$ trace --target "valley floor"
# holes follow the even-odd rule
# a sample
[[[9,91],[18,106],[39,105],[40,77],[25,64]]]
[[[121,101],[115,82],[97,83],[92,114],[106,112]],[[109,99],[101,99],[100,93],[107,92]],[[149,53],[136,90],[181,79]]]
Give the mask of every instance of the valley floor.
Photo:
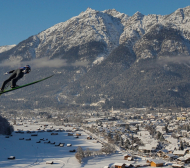
[[[87,134],[81,131],[79,132],[83,135],[78,138],[72,136],[68,136],[68,132],[58,132],[58,135],[51,135],[52,132],[46,132],[48,131],[38,133],[38,136],[32,136],[31,137],[32,133],[27,133],[27,131],[34,131],[36,132],[39,127],[46,124],[53,126],[53,129],[60,129],[58,128],[68,129],[65,127],[55,126],[49,123],[37,123],[35,124],[31,123],[27,123],[28,128],[23,125],[21,126],[14,126],[15,131],[19,130],[23,130],[24,133],[17,133],[13,132],[9,138],[5,138],[5,136],[0,135],[0,167],[9,167],[22,168],[31,167],[38,168],[47,167],[52,167],[52,165],[46,164],[46,161],[54,161],[53,167],[57,167],[61,168],[62,167],[67,168],[73,167],[78,168],[82,166],[75,157],[75,153],[68,151],[74,149],[76,150],[78,146],[80,146],[85,149],[88,148],[97,150],[101,148],[101,144],[97,143],[93,143],[93,141],[86,140]],[[60,143],[65,143],[64,147],[58,147],[54,145]],[[10,160],[6,159],[10,156],[15,156],[15,160]],[[55,144],[46,144],[43,142],[48,142],[48,141],[55,142]],[[44,138],[46,141],[41,141],[41,143],[35,143]],[[67,147],[67,144],[72,144],[72,147]],[[25,140],[30,138],[32,140]],[[23,138],[23,140],[18,140]]]
[[[65,131],[61,132],[57,132],[55,131],[59,129],[67,130],[71,130],[74,128],[72,127],[56,126],[50,123],[44,122],[35,123],[31,122],[24,122],[24,125],[14,125],[15,132],[8,138],[2,135],[0,137],[0,168],[6,167],[7,168],[25,168],[29,167],[36,168],[47,168],[51,167],[58,168],[102,168],[105,166],[110,166],[116,163],[130,163],[130,161],[123,160],[123,154],[119,152],[113,154],[96,156],[92,157],[84,158],[81,165],[75,157],[75,152],[68,152],[73,149],[77,150],[78,146],[81,146],[83,150],[88,148],[94,150],[98,150],[102,148],[102,145],[99,143],[95,143],[95,140],[87,140],[87,133],[81,131],[77,131],[73,134],[80,133],[82,134],[79,138],[75,138],[75,136],[68,136],[68,132]],[[36,132],[39,128],[43,129],[44,125],[48,125],[44,132]],[[60,143],[65,143],[64,147],[54,146]],[[15,156],[15,160],[10,160],[7,158],[11,156]],[[145,161],[142,157],[138,162],[144,163]],[[53,161],[53,165],[45,163],[48,161]],[[51,129],[55,129],[54,132],[47,132]],[[67,147],[67,144],[72,144],[72,147]],[[58,133],[58,135],[51,135],[51,133]],[[42,143],[36,143],[41,139],[45,139],[40,141]],[[21,133],[15,133],[19,130],[21,130]],[[56,144],[47,143],[48,141],[52,142]],[[36,134],[38,136],[30,136]],[[27,133],[28,130],[32,133]],[[135,162],[133,160],[131,163]],[[163,167],[168,167],[167,165]],[[26,140],[31,139],[32,140]]]

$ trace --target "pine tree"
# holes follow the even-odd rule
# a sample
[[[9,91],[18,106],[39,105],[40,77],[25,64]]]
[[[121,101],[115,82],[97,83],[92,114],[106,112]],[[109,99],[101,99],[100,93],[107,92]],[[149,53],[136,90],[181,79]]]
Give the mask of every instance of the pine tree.
[[[120,146],[121,148],[124,144],[123,138],[121,136],[120,138]]]
[[[168,129],[168,125],[165,125],[165,130],[167,134],[169,130]]]
[[[190,130],[190,128],[188,124],[186,129],[188,133]]]
[[[125,143],[124,144],[125,148],[128,149],[129,149],[130,144],[131,146],[129,139],[126,139]]]
[[[161,134],[160,137],[160,141],[164,141],[165,140],[163,136],[163,134]]]
[[[182,150],[184,150],[184,145],[182,141],[180,141],[180,145],[179,149]]]
[[[139,125],[137,125],[137,131],[139,131]]]

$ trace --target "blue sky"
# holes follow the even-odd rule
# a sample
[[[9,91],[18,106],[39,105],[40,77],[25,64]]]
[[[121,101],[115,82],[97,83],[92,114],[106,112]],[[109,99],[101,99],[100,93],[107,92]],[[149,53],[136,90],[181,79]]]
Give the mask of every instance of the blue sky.
[[[83,11],[84,11],[89,7],[96,10],[101,11],[108,9],[115,9],[120,12],[127,14],[131,16],[138,11],[145,15],[152,14],[156,14],[165,15],[169,14],[173,12],[179,8],[183,8],[190,5],[190,0],[0,0],[0,46],[6,45],[17,44],[22,41],[33,35],[37,34],[42,31],[58,23],[63,22],[71,18],[71,17],[79,15]]]

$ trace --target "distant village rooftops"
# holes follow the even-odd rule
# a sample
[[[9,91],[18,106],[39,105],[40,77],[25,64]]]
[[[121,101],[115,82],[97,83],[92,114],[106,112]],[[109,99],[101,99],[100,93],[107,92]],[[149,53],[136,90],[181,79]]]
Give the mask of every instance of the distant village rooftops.
[[[155,159],[150,159],[146,160],[149,162],[153,162],[157,164],[162,164],[160,163],[164,164],[165,162],[166,161]]]
[[[178,155],[181,156],[179,155],[184,156],[186,151],[184,150],[176,150],[172,153],[175,155]]]
[[[91,122],[95,121],[93,122],[97,121],[104,120],[104,118],[87,118],[89,119],[83,119],[86,121]]]

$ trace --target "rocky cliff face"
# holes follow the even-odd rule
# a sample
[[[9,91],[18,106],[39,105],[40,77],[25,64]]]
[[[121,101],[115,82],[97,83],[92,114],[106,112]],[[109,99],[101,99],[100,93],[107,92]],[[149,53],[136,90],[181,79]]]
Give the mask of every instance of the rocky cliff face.
[[[30,62],[36,60],[43,61],[44,56],[51,60],[64,60],[65,64],[61,67],[44,68],[43,72],[51,73],[52,71],[58,75],[56,80],[60,82],[54,82],[50,90],[46,89],[47,95],[50,91],[52,96],[48,96],[51,100],[53,104],[59,103],[65,103],[77,105],[95,103],[103,99],[107,100],[103,106],[108,108],[110,104],[115,104],[115,106],[122,107],[136,106],[140,107],[144,105],[149,106],[189,106],[188,101],[189,98],[181,95],[188,95],[188,82],[190,46],[190,7],[177,10],[169,15],[164,16],[158,15],[144,15],[137,11],[132,17],[114,10],[98,11],[89,8],[85,11],[63,23],[59,23],[44,31],[21,42],[13,48],[0,54],[0,60],[2,61],[8,58],[11,63],[17,60]],[[36,67],[35,71],[39,76],[43,76],[42,71]],[[40,98],[44,98],[44,90],[38,93]],[[173,88],[181,88],[175,93],[172,92]],[[160,95],[164,99],[168,99],[161,102]],[[161,87],[164,82],[165,86]],[[24,97],[27,95],[23,92]],[[183,74],[185,69],[186,74]]]

